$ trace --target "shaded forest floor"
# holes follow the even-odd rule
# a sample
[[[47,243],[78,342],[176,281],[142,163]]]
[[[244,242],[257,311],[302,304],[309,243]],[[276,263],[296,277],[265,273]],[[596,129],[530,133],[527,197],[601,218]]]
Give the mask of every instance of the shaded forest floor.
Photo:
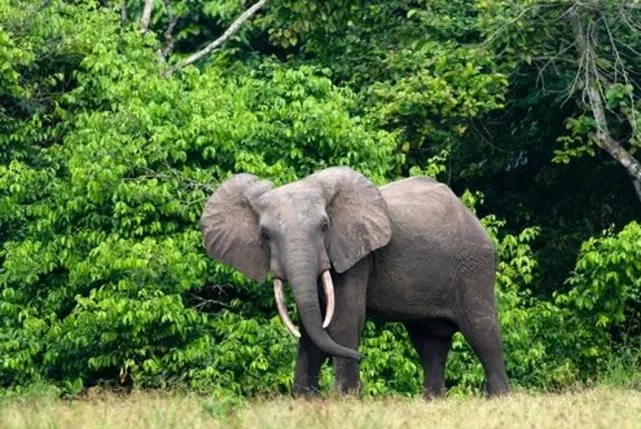
[[[219,402],[191,395],[173,395],[138,392],[126,396],[96,395],[70,400],[36,397],[7,399],[0,402],[0,429],[19,428],[213,428],[306,428],[413,428],[417,427],[460,428],[547,428],[554,427],[573,428],[641,428],[641,391],[606,388],[599,388],[563,394],[531,394],[517,393],[507,398],[488,400],[477,398],[451,398],[429,402],[416,399],[368,399],[362,400],[333,398],[329,400],[307,401],[295,401],[287,398],[241,402],[227,401]]]

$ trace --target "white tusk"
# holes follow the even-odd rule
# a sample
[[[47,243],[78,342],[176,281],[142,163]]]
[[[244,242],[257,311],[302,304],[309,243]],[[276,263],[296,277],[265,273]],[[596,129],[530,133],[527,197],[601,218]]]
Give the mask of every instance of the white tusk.
[[[334,289],[332,279],[329,270],[322,272],[322,279],[326,301],[326,310],[324,320],[322,326],[323,328],[327,328],[331,322],[334,314],[335,308],[335,302]]]
[[[286,327],[294,337],[298,338],[302,337],[297,327],[293,323],[289,317],[285,303],[285,298],[283,288],[283,282],[279,279],[274,279],[274,294],[276,302],[279,315],[282,321]]]

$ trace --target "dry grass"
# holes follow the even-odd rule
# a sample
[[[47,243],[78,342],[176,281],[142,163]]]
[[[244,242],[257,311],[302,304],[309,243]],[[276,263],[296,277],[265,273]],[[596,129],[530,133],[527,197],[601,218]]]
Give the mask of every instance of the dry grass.
[[[173,396],[144,393],[135,393],[128,396],[105,396],[71,401],[38,399],[20,399],[0,403],[0,429],[61,428],[69,429],[84,428],[270,428],[278,429],[293,428],[311,429],[316,428],[475,428],[641,428],[641,392],[603,388],[559,395],[537,395],[515,394],[508,398],[488,400],[478,398],[458,399],[453,398],[430,402],[419,400],[380,399],[376,400],[335,399],[309,402],[284,399],[264,401],[254,400],[236,408],[194,396]]]

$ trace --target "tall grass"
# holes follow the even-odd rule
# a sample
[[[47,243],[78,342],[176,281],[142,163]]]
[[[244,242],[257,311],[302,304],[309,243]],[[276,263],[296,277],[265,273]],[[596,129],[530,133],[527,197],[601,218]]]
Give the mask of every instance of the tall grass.
[[[295,428],[313,429],[318,428],[475,428],[641,428],[641,391],[601,388],[561,394],[530,394],[518,393],[506,398],[488,400],[479,398],[451,398],[429,402],[418,399],[367,399],[363,400],[339,398],[309,401],[297,401],[286,398],[242,402],[230,401],[216,401],[192,395],[173,395],[139,392],[126,395],[100,394],[72,400],[59,400],[49,396],[12,398],[0,402],[0,429],[63,428],[67,429],[86,428],[272,428],[276,429]]]

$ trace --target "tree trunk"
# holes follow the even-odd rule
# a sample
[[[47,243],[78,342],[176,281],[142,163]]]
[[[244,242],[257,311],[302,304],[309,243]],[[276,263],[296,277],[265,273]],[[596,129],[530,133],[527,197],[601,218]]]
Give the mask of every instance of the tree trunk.
[[[120,19],[121,25],[125,25],[127,22],[127,13],[126,0],[120,0]]]
[[[602,98],[600,93],[596,86],[595,82],[591,81],[587,83],[588,96],[590,101],[590,105],[597,127],[597,141],[600,147],[605,150],[625,168],[631,176],[634,182],[641,182],[641,164],[617,142],[612,137],[609,131],[606,120],[605,111]]]
[[[637,180],[633,178],[632,180],[635,191],[640,201],[641,201],[641,181]]]
[[[140,29],[141,27],[141,32],[145,33],[148,29],[151,17],[151,15],[153,7],[153,0],[145,0],[142,17],[141,20]]]
[[[641,163],[636,159],[618,142],[612,136],[609,130],[604,104],[600,89],[600,77],[596,62],[595,53],[587,34],[587,30],[582,27],[581,19],[577,11],[573,10],[570,15],[575,34],[576,44],[585,74],[585,93],[587,97],[589,106],[595,121],[597,130],[596,137],[596,143],[622,165],[630,175],[637,195],[641,201]]]

